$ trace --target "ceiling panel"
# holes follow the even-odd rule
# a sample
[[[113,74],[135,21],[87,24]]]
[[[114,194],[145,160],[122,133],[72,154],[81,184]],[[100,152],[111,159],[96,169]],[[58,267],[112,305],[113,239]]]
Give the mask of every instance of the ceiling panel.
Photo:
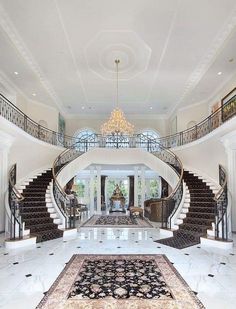
[[[209,97],[213,90],[224,82],[215,73],[219,67],[224,67],[224,79],[228,79],[235,70],[235,66],[226,62],[235,47],[235,27],[236,5],[235,0],[163,0],[103,0],[97,1],[69,0],[18,0],[10,1],[0,0],[0,34],[1,54],[0,63],[2,72],[29,97],[35,91],[41,102],[59,107],[62,110],[72,114],[94,114],[109,113],[115,104],[115,81],[114,58],[120,58],[120,105],[127,114],[148,114],[152,106],[152,113],[159,114],[167,113],[177,106],[185,106],[197,98]],[[21,78],[17,78],[11,72],[21,71]]]

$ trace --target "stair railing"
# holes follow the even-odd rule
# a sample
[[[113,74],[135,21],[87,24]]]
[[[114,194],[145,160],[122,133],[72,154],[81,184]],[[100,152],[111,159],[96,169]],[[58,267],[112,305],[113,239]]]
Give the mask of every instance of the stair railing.
[[[11,168],[9,172],[9,180],[8,199],[8,203],[10,210],[10,215],[7,210],[6,212],[7,216],[6,225],[7,225],[6,230],[9,234],[9,236],[11,240],[20,239],[23,237],[23,231],[24,225],[21,221],[20,211],[21,205],[21,204],[24,199],[23,195],[19,192],[15,186],[16,182],[16,164],[14,164]]]
[[[215,210],[215,238],[223,241],[227,241],[228,239],[228,214],[227,210],[228,206],[227,185],[227,178],[226,171],[221,164],[220,166],[219,164],[219,183],[221,187],[217,193],[215,195],[214,199],[216,203]]]
[[[163,145],[158,144],[155,140],[149,140],[148,143],[149,151],[174,169],[179,178],[178,183],[170,194],[166,197],[160,198],[159,200],[161,203],[161,227],[165,229],[171,229],[172,225],[172,219],[178,208],[182,200],[183,196],[183,175],[184,169],[181,161],[173,152],[168,149],[164,148]]]
[[[105,148],[141,148],[149,152],[170,166],[178,176],[178,183],[168,197],[161,199],[162,205],[162,228],[171,228],[171,219],[178,207],[182,199],[183,193],[183,168],[181,160],[171,151],[158,143],[158,140],[148,138],[146,135],[140,134],[132,137],[132,141],[131,143],[127,136],[119,135],[113,135],[104,137],[97,139],[98,135],[94,134],[94,136],[90,135],[89,139],[82,139],[75,144],[70,148],[64,151],[58,156],[54,162],[52,170],[54,180],[53,183],[53,191],[55,200],[58,206],[61,210],[64,216],[68,218],[66,228],[71,227],[69,223],[73,221],[73,216],[71,216],[73,205],[73,198],[67,194],[58,182],[57,177],[60,172],[65,166],[78,157],[91,149],[100,147]]]
[[[64,190],[60,185],[57,179],[57,176],[62,169],[66,165],[88,150],[88,140],[81,140],[62,152],[55,160],[53,164],[52,172],[53,178],[53,191],[54,199],[57,205],[60,210],[65,222],[65,227],[66,229],[75,227],[75,206],[74,208],[75,198],[72,194],[67,194]]]
[[[43,141],[53,145],[62,146],[68,148],[72,147],[78,140],[77,138],[59,133],[40,125],[25,114],[4,96],[0,93],[0,115],[20,128],[32,136]],[[213,113],[205,119],[196,125],[188,129],[169,136],[159,138],[158,143],[163,145],[166,148],[170,148],[184,145],[194,141],[208,134],[236,115],[236,95],[234,95]],[[96,142],[102,147],[102,145],[107,144],[106,138],[98,134]],[[139,135],[135,135],[125,141],[124,139],[123,144],[132,144],[136,140]],[[114,136],[110,136],[111,140]],[[119,147],[118,142],[117,145]]]

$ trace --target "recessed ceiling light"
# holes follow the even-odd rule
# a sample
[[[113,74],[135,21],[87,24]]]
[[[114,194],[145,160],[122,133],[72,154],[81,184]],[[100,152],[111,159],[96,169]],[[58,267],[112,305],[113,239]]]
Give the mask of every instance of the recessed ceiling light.
[[[16,71],[13,73],[16,75],[20,74]]]
[[[223,73],[220,71],[216,74],[221,75]]]
[[[85,108],[85,106],[80,107],[82,108],[83,111]]]
[[[32,96],[36,96],[36,93],[32,93]]]
[[[154,108],[151,106],[150,109],[151,110]]]

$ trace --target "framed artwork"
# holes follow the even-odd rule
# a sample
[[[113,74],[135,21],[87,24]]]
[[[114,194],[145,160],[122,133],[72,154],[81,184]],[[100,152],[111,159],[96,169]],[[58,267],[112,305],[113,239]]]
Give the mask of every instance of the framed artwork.
[[[229,101],[235,97],[236,97],[236,87],[231,91],[223,98],[222,97],[221,104],[223,105],[227,103]]]
[[[221,102],[217,101],[219,102],[215,102],[211,107],[211,116],[212,114],[211,123],[212,129],[214,129],[218,127],[220,125],[222,116],[222,111],[220,110],[221,104]]]
[[[65,127],[65,120],[63,116],[59,113],[58,122],[58,133],[59,133],[58,137],[58,141],[62,144],[64,144]]]
[[[229,119],[236,114],[236,88],[235,88],[227,94],[224,98],[223,97],[221,101],[222,111],[222,122],[223,122]]]

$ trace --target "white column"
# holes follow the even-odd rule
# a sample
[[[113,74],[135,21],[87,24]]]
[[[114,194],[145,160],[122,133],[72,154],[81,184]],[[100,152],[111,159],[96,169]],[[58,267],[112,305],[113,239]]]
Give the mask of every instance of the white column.
[[[137,166],[135,166],[134,169],[134,206],[136,207],[140,206],[138,204],[138,171],[139,167]]]
[[[101,166],[96,166],[97,176],[97,213],[100,214],[101,214]]]
[[[231,233],[231,231],[236,231],[236,178],[235,174],[236,168],[236,131],[234,131],[227,134],[221,139],[225,147],[227,158],[227,177],[228,199],[228,210],[229,218],[232,220],[229,220],[228,227],[229,233]]]
[[[5,195],[8,189],[8,172],[9,168],[8,164],[8,157],[9,151],[13,141],[13,139],[11,136],[0,131],[0,232],[3,232],[5,229]]]
[[[146,189],[145,182],[145,166],[141,166],[141,207],[144,208],[145,194]]]
[[[85,181],[85,187],[84,198],[84,202],[87,204],[89,201],[89,192],[90,180],[86,178]]]
[[[106,191],[107,187],[107,183],[109,179],[109,177],[106,177],[105,182],[105,202],[106,208],[108,206],[109,208],[109,203],[107,193],[107,189]]]
[[[148,200],[150,197],[150,179],[146,179],[146,196]]]
[[[94,213],[94,166],[90,166],[90,176],[89,189],[90,201],[89,205],[90,203],[90,215],[93,215]]]

